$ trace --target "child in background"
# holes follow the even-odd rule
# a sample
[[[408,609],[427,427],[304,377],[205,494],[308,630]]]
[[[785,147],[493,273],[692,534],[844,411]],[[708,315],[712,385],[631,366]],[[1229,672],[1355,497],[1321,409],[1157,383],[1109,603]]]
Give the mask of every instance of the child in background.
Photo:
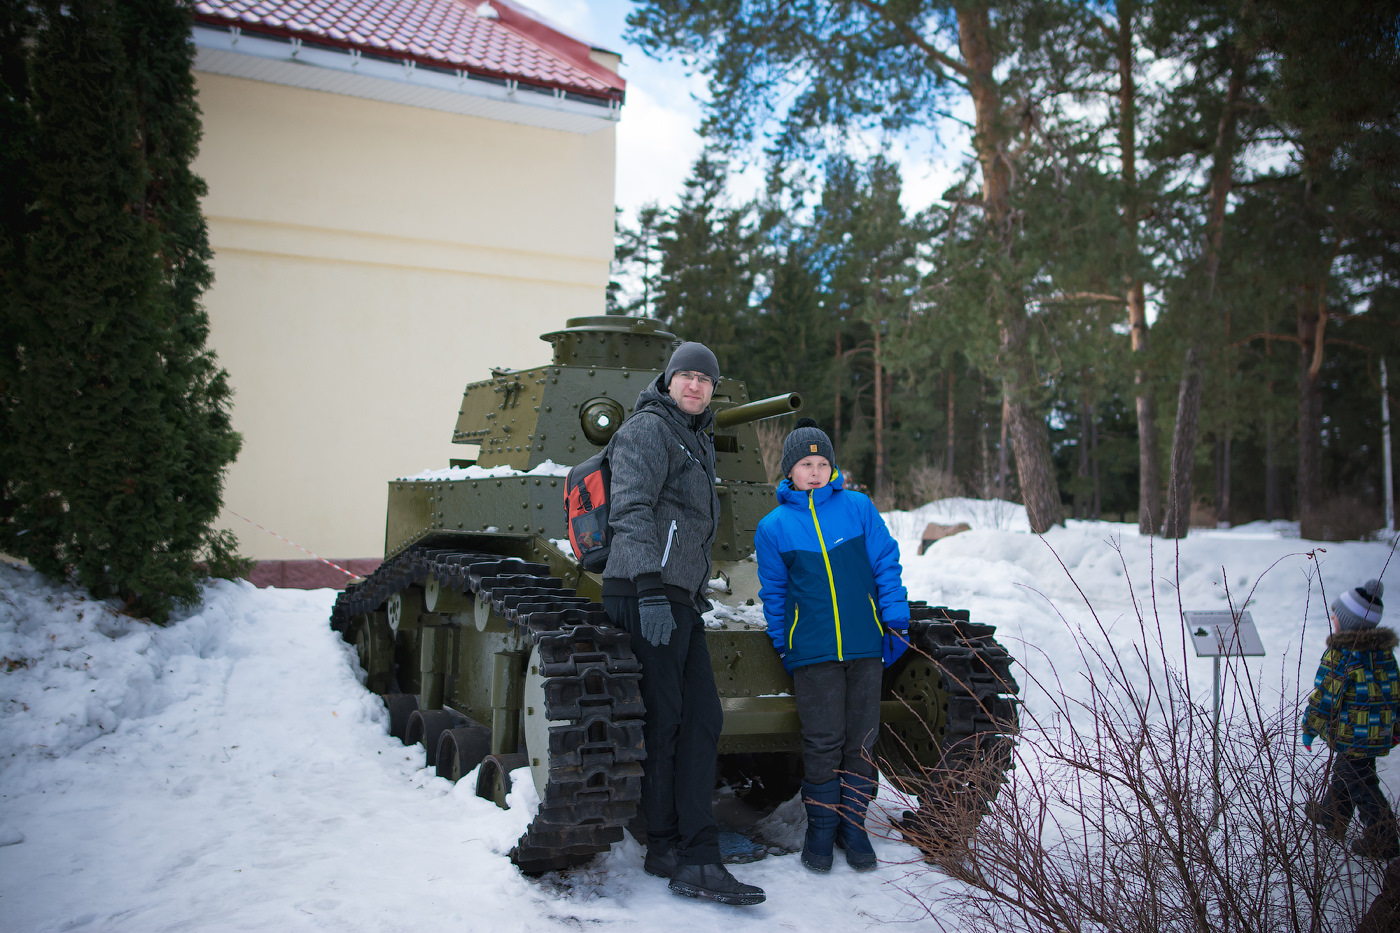
[[[910,615],[897,546],[871,500],[862,493],[844,489],[829,437],[810,419],[803,418],[783,443],[782,469],[786,478],[777,487],[778,506],[759,523],[755,537],[761,598],[770,636],[786,668],[793,676],[802,736],[804,771],[803,792],[808,821],[802,861],[810,871],[830,871],[835,843],[845,849],[848,864],[857,871],[874,870],[877,860],[864,826],[865,814],[876,787],[876,772],[871,753],[879,725],[879,704],[887,631],[907,636]]]
[[[1309,752],[1313,741],[1320,734],[1334,753],[1331,784],[1323,799],[1305,804],[1305,815],[1334,838],[1342,839],[1354,812],[1358,811],[1365,829],[1352,848],[1357,855],[1384,860],[1400,856],[1400,843],[1395,816],[1379,785],[1375,761],[1400,742],[1400,675],[1394,653],[1398,638],[1392,629],[1377,627],[1383,612],[1383,585],[1377,580],[1371,580],[1342,594],[1331,606],[1334,631],[1329,637],[1306,709],[1302,741]]]

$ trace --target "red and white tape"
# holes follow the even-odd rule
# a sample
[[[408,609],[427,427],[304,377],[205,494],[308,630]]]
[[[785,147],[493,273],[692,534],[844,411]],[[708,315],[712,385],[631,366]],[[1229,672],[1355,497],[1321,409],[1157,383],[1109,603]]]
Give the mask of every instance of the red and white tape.
[[[326,559],[284,536],[248,518],[225,506],[226,511],[286,543],[301,550],[305,553],[354,579],[361,579],[361,575],[353,572]]]

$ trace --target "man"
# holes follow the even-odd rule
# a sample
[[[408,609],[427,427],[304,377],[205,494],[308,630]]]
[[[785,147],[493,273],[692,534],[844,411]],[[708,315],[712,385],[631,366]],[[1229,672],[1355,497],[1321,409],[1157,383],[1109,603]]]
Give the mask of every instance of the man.
[[[673,893],[742,905],[762,903],[762,889],[738,882],[721,863],[712,799],[722,714],[700,616],[710,605],[704,594],[711,572],[710,552],[719,515],[709,403],[720,376],[717,358],[702,344],[687,341],[674,350],[663,374],[640,393],[633,416],[620,427],[610,446],[612,543],[603,577],[603,604],[613,624],[627,631],[642,668],[641,692],[646,708],[644,735],[646,748],[641,807],[647,830],[648,850],[644,865],[649,874],[669,878]]]

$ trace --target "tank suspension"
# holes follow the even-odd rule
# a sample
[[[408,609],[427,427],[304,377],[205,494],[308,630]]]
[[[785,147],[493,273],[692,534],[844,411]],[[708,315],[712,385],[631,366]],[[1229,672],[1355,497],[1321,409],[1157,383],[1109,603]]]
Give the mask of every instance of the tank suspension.
[[[331,627],[349,639],[356,617],[378,610],[395,594],[433,578],[456,593],[475,595],[524,634],[537,655],[548,730],[548,748],[528,748],[529,757],[547,758],[548,775],[537,814],[511,852],[511,859],[526,875],[575,867],[619,841],[640,800],[643,751],[640,669],[625,632],[611,626],[602,606],[574,593],[544,565],[488,553],[416,547],[406,550],[383,564],[369,578],[342,591],[332,610]]]

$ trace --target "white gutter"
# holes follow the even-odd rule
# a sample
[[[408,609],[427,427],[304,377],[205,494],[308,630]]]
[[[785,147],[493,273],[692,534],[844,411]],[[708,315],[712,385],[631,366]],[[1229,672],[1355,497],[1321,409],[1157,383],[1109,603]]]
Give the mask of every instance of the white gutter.
[[[454,75],[416,66],[412,61],[399,63],[363,57],[358,51],[306,46],[299,39],[281,40],[241,32],[238,27],[218,28],[196,23],[191,36],[197,48],[195,70],[236,77],[586,135],[615,124],[621,117],[617,102],[593,104],[572,99],[558,91],[528,89],[512,81],[497,83],[459,71]]]

